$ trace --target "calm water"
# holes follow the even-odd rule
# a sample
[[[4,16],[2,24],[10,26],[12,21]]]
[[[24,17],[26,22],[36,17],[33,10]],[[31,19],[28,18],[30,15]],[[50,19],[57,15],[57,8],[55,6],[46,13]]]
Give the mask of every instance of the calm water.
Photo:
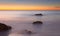
[[[60,36],[60,11],[0,11],[0,22],[2,23],[6,23],[4,24],[12,26],[11,34],[8,36]],[[44,23],[41,25],[35,25],[31,24],[35,21],[38,21],[36,20],[41,21]],[[32,32],[36,34],[32,34],[28,35],[30,34],[25,34],[24,31],[25,30],[27,30],[25,29],[32,31],[34,31]],[[33,14],[38,14],[41,13],[44,15],[42,16],[36,16]],[[22,34],[23,32],[24,34]]]

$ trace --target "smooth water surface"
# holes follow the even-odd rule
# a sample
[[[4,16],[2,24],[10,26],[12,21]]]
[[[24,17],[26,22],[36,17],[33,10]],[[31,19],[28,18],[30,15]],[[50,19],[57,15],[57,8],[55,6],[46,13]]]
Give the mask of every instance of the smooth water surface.
[[[60,11],[0,11],[0,22],[2,23],[6,23],[4,24],[12,26],[12,30],[10,35],[8,36],[60,36]],[[35,25],[31,24],[35,21],[42,21],[44,23],[41,25]],[[33,32],[35,34],[31,34],[29,35],[30,34],[25,34],[24,30],[26,30],[26,29]],[[41,13],[44,15],[42,16],[36,16],[33,14],[38,14]],[[24,33],[24,34],[23,35],[23,33]]]

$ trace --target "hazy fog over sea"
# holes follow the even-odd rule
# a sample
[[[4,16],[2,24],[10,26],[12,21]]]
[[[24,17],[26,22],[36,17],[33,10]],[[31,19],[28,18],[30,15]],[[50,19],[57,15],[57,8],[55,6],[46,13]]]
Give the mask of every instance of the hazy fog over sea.
[[[4,23],[8,25],[12,26],[11,34],[8,36],[60,36],[60,11],[0,11],[0,23]],[[25,29],[30,30],[34,32],[36,32],[36,34],[30,34],[32,35],[24,34],[20,34],[25,30],[27,30]],[[42,21],[44,23],[41,25],[35,25],[31,24],[35,21]],[[39,14],[40,13],[44,15],[42,16],[35,16],[35,14]]]

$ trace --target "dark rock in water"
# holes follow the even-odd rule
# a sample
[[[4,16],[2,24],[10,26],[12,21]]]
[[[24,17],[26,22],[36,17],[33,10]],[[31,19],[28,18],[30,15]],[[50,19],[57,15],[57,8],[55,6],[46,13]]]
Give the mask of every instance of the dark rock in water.
[[[43,22],[41,21],[37,21],[33,22],[33,24],[43,24]]]
[[[33,32],[29,30],[25,30],[26,33],[28,34],[32,34]]]
[[[9,30],[13,27],[8,26],[3,23],[0,23],[0,31],[4,31]]]
[[[41,14],[34,14],[37,16],[44,16]]]
[[[28,34],[32,34],[32,31],[27,31]]]

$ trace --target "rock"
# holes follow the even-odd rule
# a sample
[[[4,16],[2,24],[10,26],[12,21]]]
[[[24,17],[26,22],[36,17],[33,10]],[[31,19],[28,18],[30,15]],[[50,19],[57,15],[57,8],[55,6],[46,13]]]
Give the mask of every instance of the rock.
[[[41,21],[37,21],[33,22],[33,24],[43,24],[43,22]]]
[[[37,16],[43,16],[41,13],[39,14],[34,14]]]
[[[34,33],[33,32],[29,30],[25,30],[25,33],[30,34]]]
[[[28,34],[32,34],[32,31],[27,31]]]
[[[4,31],[12,29],[11,28],[11,27],[4,24],[5,23],[0,23],[0,31]]]

